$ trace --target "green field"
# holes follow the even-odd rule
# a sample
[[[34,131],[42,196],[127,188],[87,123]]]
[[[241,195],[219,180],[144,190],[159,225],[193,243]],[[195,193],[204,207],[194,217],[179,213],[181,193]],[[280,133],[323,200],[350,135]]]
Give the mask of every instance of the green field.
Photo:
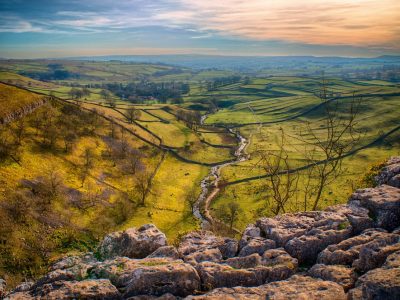
[[[71,227],[89,231],[96,239],[112,229],[122,229],[152,222],[173,239],[183,232],[199,227],[199,221],[192,215],[188,197],[200,194],[200,183],[209,173],[210,167],[235,160],[234,153],[239,141],[229,130],[237,131],[249,141],[245,151],[249,159],[224,165],[220,170],[223,186],[211,203],[210,209],[213,216],[219,218],[221,207],[233,201],[241,206],[240,218],[233,225],[239,230],[261,216],[272,216],[272,201],[267,186],[266,172],[260,161],[263,153],[277,154],[283,132],[285,139],[285,149],[289,156],[290,168],[295,169],[307,166],[306,154],[312,153],[316,160],[324,159],[323,153],[312,146],[315,141],[326,137],[325,105],[320,97],[322,78],[314,76],[292,76],[297,73],[278,70],[273,77],[261,70],[235,82],[209,89],[206,84],[214,79],[238,74],[229,70],[194,70],[163,65],[110,62],[44,61],[2,61],[0,68],[0,118],[48,95],[57,97],[55,109],[46,106],[25,117],[26,131],[22,142],[12,145],[21,152],[13,159],[9,157],[0,163],[0,179],[3,185],[0,196],[0,201],[7,202],[9,191],[21,189],[21,180],[35,180],[52,168],[59,170],[66,188],[75,190],[89,198],[96,194],[107,195],[101,204],[82,210],[57,199],[51,210],[70,220]],[[354,94],[359,101],[356,128],[359,135],[357,142],[343,160],[343,172],[325,187],[318,208],[335,204],[345,203],[353,189],[363,185],[362,179],[374,164],[380,163],[392,155],[400,155],[400,84],[382,80],[344,79],[331,71],[324,81],[328,103],[337,107],[338,116],[345,119]],[[116,106],[110,107],[110,101],[102,96],[103,83],[134,84],[142,81],[153,82],[184,82],[190,84],[190,90],[178,103],[171,101],[161,102],[153,97],[141,103],[132,103],[111,94]],[[142,169],[154,171],[151,191],[147,195],[145,205],[135,205],[133,210],[129,202],[123,202],[122,210],[115,213],[114,206],[133,195],[138,199],[139,187],[134,184],[142,173],[132,174],[127,171],[128,158],[116,159],[106,153],[112,153],[109,138],[115,125],[119,139],[126,138],[131,152],[140,153]],[[69,104],[82,110],[70,125],[81,127],[72,149],[63,152],[65,133],[61,130],[56,138],[55,149],[42,148],[45,138],[45,127],[35,127],[38,118],[47,119],[46,110],[55,111],[58,127],[68,126],[61,121],[65,118],[62,107]],[[285,212],[309,210],[313,207],[303,191],[309,177],[307,167],[299,171],[297,191],[286,204]],[[28,77],[49,72],[52,64],[60,64],[72,74],[80,74],[75,79],[42,81]],[[93,148],[95,160],[87,180],[82,184],[80,171],[87,147]],[[20,123],[15,122],[2,128],[1,136],[8,135],[2,142],[15,141]],[[192,126],[181,118],[183,113],[206,114],[205,124]],[[75,87],[86,88],[91,94],[77,99],[71,99],[70,90]],[[129,108],[136,108],[141,113],[133,123],[127,120]],[[75,251],[81,248],[68,249],[58,246],[51,254],[52,259],[62,252]],[[73,237],[82,243],[82,237],[74,233]],[[315,185],[317,177],[311,176],[310,182]],[[33,232],[26,230],[22,235],[31,236]],[[306,130],[311,127],[315,137]],[[17,233],[23,232],[19,226]]]

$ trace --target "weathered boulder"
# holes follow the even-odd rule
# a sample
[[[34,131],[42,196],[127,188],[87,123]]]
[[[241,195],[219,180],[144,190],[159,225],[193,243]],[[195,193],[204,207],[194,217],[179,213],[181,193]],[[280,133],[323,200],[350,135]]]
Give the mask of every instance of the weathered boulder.
[[[249,240],[250,240],[253,238],[261,238],[261,232],[260,228],[259,228],[253,224],[249,224],[244,230],[242,234],[241,240],[239,242],[239,249],[241,249],[247,245]]]
[[[315,278],[319,278],[324,280],[331,281],[335,282],[342,286],[345,291],[346,291],[354,287],[355,282],[357,278],[357,276],[353,269],[342,265],[331,265],[315,264],[308,272],[309,275]]]
[[[385,262],[383,266],[383,268],[400,268],[400,251],[397,251],[391,254],[387,257]]]
[[[338,243],[346,238],[350,237],[351,233],[351,229],[347,228],[342,230],[338,229],[334,230],[335,229],[328,230],[314,229],[310,230],[307,234],[300,237],[297,237],[289,241],[285,246],[285,250],[292,256],[298,259],[299,263],[314,263],[317,258],[319,253],[329,245]]]
[[[399,250],[400,250],[400,235],[394,234],[388,234],[382,238],[376,239],[360,247],[359,258],[353,262],[353,266],[356,270],[360,272],[364,272],[381,266],[389,255]]]
[[[180,260],[175,260],[167,258],[157,258],[131,259],[124,257],[120,257],[115,259],[106,261],[95,266],[90,273],[92,278],[108,278],[119,289],[124,291],[124,297],[129,297],[139,295],[151,295],[160,296],[167,293],[179,296],[186,296],[191,294],[200,288],[200,279],[195,269],[190,265]]]
[[[160,257],[176,259],[180,259],[180,256],[176,248],[172,246],[163,246],[165,247],[161,247],[156,250],[151,254],[148,256],[146,257],[151,258]]]
[[[319,211],[307,212],[291,214],[287,214],[273,218],[265,218],[258,220],[256,224],[261,230],[261,234],[267,238],[275,241],[278,246],[283,246],[288,253],[299,260],[299,263],[311,263],[315,261],[319,252],[329,245],[337,243],[349,237],[352,232],[352,228],[345,214],[333,212]]]
[[[339,205],[332,206],[327,208],[326,211],[330,212],[334,212],[345,215],[349,222],[352,227],[352,234],[354,235],[360,233],[366,229],[374,227],[374,222],[369,216],[369,212],[367,208],[362,207],[359,201],[355,200],[347,204]]]
[[[347,265],[351,266],[353,264],[354,260],[358,259],[360,250],[362,246],[376,239],[384,239],[388,234],[386,231],[377,229],[368,229],[361,234],[345,240],[335,245],[330,245],[319,254],[317,262],[322,264],[343,265]]]
[[[321,300],[329,300],[333,299],[338,300],[343,300],[347,298],[342,287],[334,282],[321,280],[306,276],[300,276],[296,275],[286,280],[267,284],[256,287],[244,287],[222,288],[216,289],[202,296],[190,296],[185,299],[205,299],[209,300],[214,299],[234,300],[241,299],[255,299],[259,300],[272,299],[282,300],[291,299],[295,300],[300,299]]]
[[[101,279],[103,280],[95,280],[73,281],[62,281],[56,282],[49,284],[44,285],[40,291],[33,296],[38,297],[41,299],[55,299],[79,299],[108,300],[121,299],[121,295],[114,285],[113,286],[109,280]]]
[[[184,261],[193,265],[195,265],[198,263],[206,261],[215,262],[219,262],[223,260],[222,254],[221,253],[219,249],[215,248],[210,248],[212,249],[201,249],[186,256],[184,256]]]
[[[165,234],[160,231],[154,224],[147,224],[137,228],[131,228],[121,232],[115,232],[106,236],[99,247],[99,252],[102,258],[112,258],[118,256],[125,256],[131,258],[143,258],[149,255],[159,248],[167,245],[167,240]]]
[[[395,187],[400,188],[400,157],[392,157],[386,164],[386,166],[381,169],[380,173],[376,176],[375,180],[378,185],[387,184]]]
[[[8,295],[6,299],[15,300],[25,300],[29,299],[42,300],[48,300],[69,299],[71,300],[76,299],[107,300],[122,299],[120,292],[113,286],[109,280],[100,280],[67,281],[58,281],[48,284],[43,285],[40,290],[31,292],[13,292],[12,294]]]
[[[230,258],[222,263],[207,262],[203,262],[197,265],[196,268],[201,278],[204,289],[210,289],[220,287],[247,286],[254,286],[263,284],[267,282],[286,279],[295,273],[297,269],[297,260],[291,257],[282,249],[266,250],[262,257],[256,253],[243,257],[238,257]]]
[[[262,284],[258,279],[255,273],[253,270],[243,269],[235,269],[230,266],[225,264],[221,264],[210,262],[203,262],[195,266],[201,279],[202,285],[203,290],[209,290],[220,287],[247,286],[254,286]]]
[[[349,299],[400,299],[400,251],[397,251],[388,256],[382,267],[371,270],[359,278],[356,283],[356,288],[349,291]]]
[[[68,269],[75,266],[80,265],[80,266],[84,265],[89,266],[93,264],[97,263],[97,259],[94,257],[93,253],[87,253],[83,255],[81,255],[67,256],[62,258],[51,265],[50,270],[54,271],[55,270],[59,270]]]
[[[387,185],[381,185],[375,188],[370,188],[360,189],[353,193],[350,199],[350,203],[358,200],[361,205],[369,210],[369,214],[375,222],[375,226],[391,231],[400,225],[400,189]]]
[[[179,254],[184,257],[196,252],[204,252],[208,249],[217,249],[221,254],[222,258],[226,259],[235,256],[238,250],[238,242],[234,239],[215,236],[212,232],[206,231],[195,231],[183,237],[179,245],[178,250]],[[214,250],[212,257],[218,256]]]
[[[298,261],[297,259],[292,257],[282,248],[277,248],[279,249],[272,249],[265,251],[263,255],[262,256],[262,261],[263,265],[270,266],[278,265],[279,264],[288,266],[290,269],[297,270],[298,265]]]
[[[243,237],[240,244],[244,245],[241,249],[239,253],[239,256],[247,256],[254,253],[261,255],[267,250],[271,249],[276,248],[276,244],[275,241],[268,239],[252,237],[247,237],[245,242],[243,242]]]
[[[370,229],[363,232],[362,234],[343,241],[336,245],[330,245],[318,255],[318,262],[325,264],[336,264],[347,265],[355,267],[358,272],[365,272],[371,269],[379,267],[384,263],[387,256],[400,249],[400,235],[386,232],[375,229]]]
[[[385,269],[387,268],[378,268],[368,272],[359,278],[356,283],[356,289],[349,291],[349,299],[380,299],[384,300],[391,299],[400,299],[400,268]]]
[[[32,289],[37,289],[46,284],[58,281],[70,281],[77,280],[79,281],[88,277],[88,270],[94,266],[98,261],[94,257],[92,253],[89,253],[84,255],[78,256],[67,256],[56,262],[50,267],[50,272],[40,278],[33,284]]]

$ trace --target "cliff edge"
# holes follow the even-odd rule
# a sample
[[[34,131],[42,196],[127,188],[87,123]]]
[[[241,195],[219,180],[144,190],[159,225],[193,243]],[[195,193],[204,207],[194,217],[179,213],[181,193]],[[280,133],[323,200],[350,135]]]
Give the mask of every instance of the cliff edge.
[[[55,263],[46,275],[35,282],[25,282],[6,294],[5,282],[0,279],[0,295],[8,299],[189,299],[400,299],[400,157],[392,157],[376,178],[377,187],[361,189],[354,192],[347,204],[334,206],[322,211],[312,211],[286,214],[271,218],[263,218],[245,228],[240,240],[215,236],[212,232],[200,231],[190,233],[183,237],[177,247],[169,246],[165,235],[152,224],[107,235],[99,246],[98,253],[66,257]]]

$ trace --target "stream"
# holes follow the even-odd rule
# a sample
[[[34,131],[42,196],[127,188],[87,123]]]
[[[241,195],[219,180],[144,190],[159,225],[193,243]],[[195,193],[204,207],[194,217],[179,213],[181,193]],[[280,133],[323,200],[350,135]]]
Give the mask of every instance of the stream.
[[[202,180],[200,184],[201,188],[201,192],[194,206],[193,213],[196,218],[200,220],[201,224],[201,228],[204,230],[209,230],[211,226],[214,221],[209,211],[209,207],[213,199],[217,196],[220,189],[218,186],[218,184],[221,178],[221,171],[224,167],[248,160],[249,156],[245,154],[244,150],[248,144],[248,140],[242,136],[239,132],[232,129],[228,127],[228,131],[233,134],[237,138],[238,142],[238,146],[235,150],[234,155],[236,159],[234,161],[213,166],[207,176]],[[201,125],[204,125],[204,123],[209,114],[206,114],[201,117]],[[201,211],[203,206],[203,212]]]

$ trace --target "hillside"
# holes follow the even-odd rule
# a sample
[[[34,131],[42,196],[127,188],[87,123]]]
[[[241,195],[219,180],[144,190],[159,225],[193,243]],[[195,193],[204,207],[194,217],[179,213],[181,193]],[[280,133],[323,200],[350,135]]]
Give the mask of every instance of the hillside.
[[[36,108],[45,103],[49,98],[41,95],[32,94],[28,91],[12,86],[0,83],[0,124],[8,123],[22,116],[31,112]]]
[[[198,185],[205,171],[205,167],[182,162],[166,151],[147,142],[130,132],[125,122],[116,123],[104,118],[99,111],[87,109],[53,98],[29,114],[0,127],[0,229],[1,233],[0,254],[0,276],[5,276],[10,283],[17,282],[24,277],[36,277],[44,271],[48,263],[63,253],[90,250],[100,237],[114,229],[125,228],[148,222],[155,222],[172,239],[182,232],[197,228],[197,223],[191,214],[191,209],[185,199]],[[44,97],[18,88],[2,85],[3,91],[7,98],[20,100],[17,104],[33,102]],[[172,170],[174,177],[169,176]]]
[[[6,295],[6,299],[150,299],[239,299],[396,299],[400,296],[400,237],[399,233],[400,219],[400,157],[392,157],[374,178],[377,187],[357,190],[353,193],[347,204],[329,207],[325,210],[282,215],[274,218],[262,218],[247,226],[239,240],[217,236],[211,232],[201,231],[192,232],[180,238],[178,242],[169,244],[164,234],[152,224],[108,234],[99,245],[96,252],[78,256],[68,256],[57,261],[46,275],[35,282],[24,283]]]

